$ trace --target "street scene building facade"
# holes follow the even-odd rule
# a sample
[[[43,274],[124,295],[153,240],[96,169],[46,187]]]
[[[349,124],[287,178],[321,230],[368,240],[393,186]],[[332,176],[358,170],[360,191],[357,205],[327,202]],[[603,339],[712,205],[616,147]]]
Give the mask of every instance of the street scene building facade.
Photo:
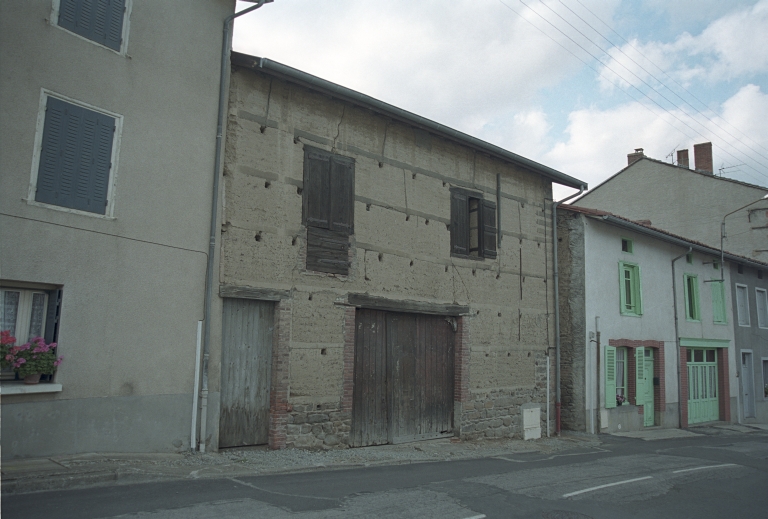
[[[558,215],[562,353],[563,428],[593,432],[626,432],[654,426],[673,428],[714,421],[737,422],[739,410],[738,353],[733,323],[737,318],[732,301],[732,269],[761,269],[767,265],[725,252],[726,265],[720,270],[720,250],[603,211],[567,206]]]
[[[214,149],[222,23],[234,10],[234,0],[145,2],[128,0],[101,3],[89,12],[90,2],[71,0],[38,0],[0,3],[0,95],[3,105],[0,132],[3,148],[0,158],[0,285],[2,292],[2,330],[10,330],[19,345],[36,336],[58,343],[57,355],[64,358],[56,373],[36,385],[25,385],[10,371],[2,373],[2,453],[4,458],[82,452],[157,452],[189,449],[193,401],[193,385],[198,322],[204,319],[203,308]]]
[[[555,385],[547,370],[554,340],[550,206],[552,181],[578,188],[584,183],[519,156],[368,97],[269,60],[233,53],[224,177],[219,299],[222,333],[219,351],[211,351],[211,406],[218,388],[220,408],[213,416],[206,439],[213,447],[265,443],[273,447],[362,446],[440,437],[521,437],[546,432],[547,404]],[[249,388],[253,395],[242,399],[242,388]],[[251,377],[262,373],[261,384]]]

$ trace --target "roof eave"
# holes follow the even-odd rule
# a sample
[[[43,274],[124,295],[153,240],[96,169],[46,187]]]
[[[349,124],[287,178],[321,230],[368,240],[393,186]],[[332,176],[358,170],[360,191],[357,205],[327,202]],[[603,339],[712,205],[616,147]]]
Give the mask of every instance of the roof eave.
[[[588,188],[587,183],[546,166],[441,124],[386,103],[366,95],[274,61],[263,58],[240,53],[232,52],[231,57],[232,64],[255,70],[260,70],[275,76],[327,94],[339,99],[358,105],[435,134],[447,139],[472,148],[504,161],[509,162],[543,176],[556,183],[577,189]]]

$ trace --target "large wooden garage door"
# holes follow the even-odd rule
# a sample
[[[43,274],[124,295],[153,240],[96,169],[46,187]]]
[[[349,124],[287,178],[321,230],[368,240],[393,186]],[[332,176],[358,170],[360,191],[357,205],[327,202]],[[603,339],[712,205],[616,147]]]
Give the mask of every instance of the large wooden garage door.
[[[219,430],[219,448],[264,444],[268,441],[272,354],[272,338],[274,322],[274,303],[242,299],[226,299],[223,304],[223,335],[221,369],[221,406]]]
[[[443,317],[359,309],[356,314],[355,360],[351,445],[358,446],[404,442],[450,435],[452,429],[454,388],[454,332],[450,323]]]

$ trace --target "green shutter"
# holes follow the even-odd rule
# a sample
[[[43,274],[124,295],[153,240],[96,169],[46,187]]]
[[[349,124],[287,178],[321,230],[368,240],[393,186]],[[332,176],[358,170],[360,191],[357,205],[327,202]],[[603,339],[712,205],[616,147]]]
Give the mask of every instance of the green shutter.
[[[645,376],[644,371],[644,347],[639,347],[635,349],[636,379],[635,389],[636,396],[635,401],[635,405],[643,405],[644,401],[644,392],[645,384],[644,380]]]
[[[616,347],[606,346],[605,349],[605,408],[611,408],[616,407]]]

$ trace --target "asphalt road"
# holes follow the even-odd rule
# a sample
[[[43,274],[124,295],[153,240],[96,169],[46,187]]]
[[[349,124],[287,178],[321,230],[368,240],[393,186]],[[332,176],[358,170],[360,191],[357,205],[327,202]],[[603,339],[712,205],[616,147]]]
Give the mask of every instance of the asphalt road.
[[[438,518],[442,519],[503,518],[581,519],[592,518],[768,518],[768,432],[647,441],[605,436],[601,448],[575,449],[554,455],[524,454],[493,458],[279,475],[152,483],[2,496],[2,519],[31,518],[85,519],[96,518],[146,519],[247,518],[301,519],[382,518]]]

